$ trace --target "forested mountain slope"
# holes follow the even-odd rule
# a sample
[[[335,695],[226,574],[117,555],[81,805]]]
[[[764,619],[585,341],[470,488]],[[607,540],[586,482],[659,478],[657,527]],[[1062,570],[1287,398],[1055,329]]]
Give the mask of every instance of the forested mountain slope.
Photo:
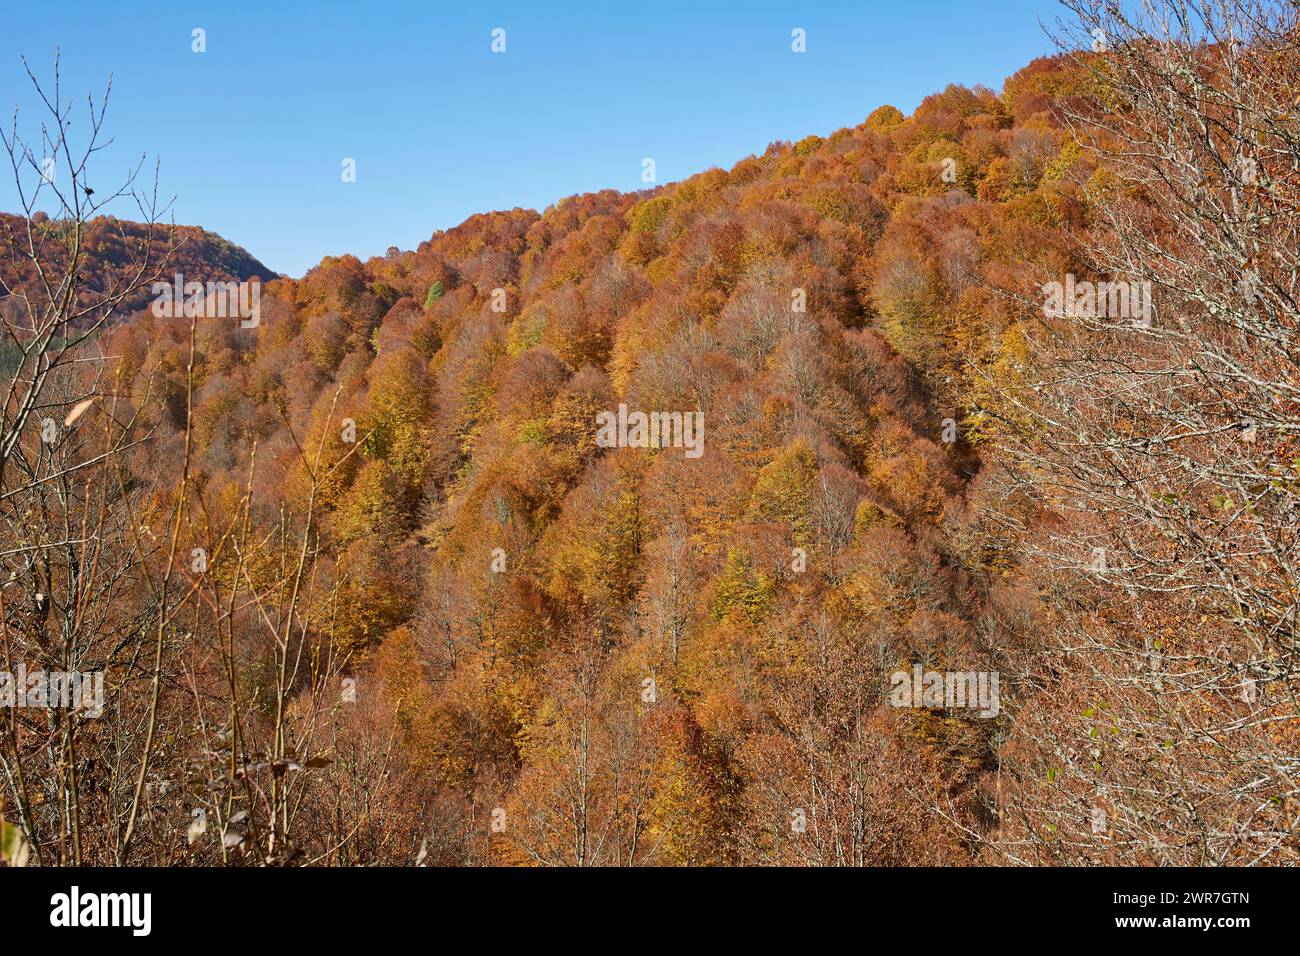
[[[307,486],[299,446],[338,461],[320,495],[320,572],[331,584],[330,644],[378,703],[366,711],[379,725],[397,707],[397,748],[420,793],[456,806],[445,853],[463,853],[473,807],[502,807],[517,837],[477,851],[503,860],[565,860],[576,851],[568,803],[576,786],[589,789],[578,852],[589,862],[952,862],[971,858],[963,842],[916,807],[938,795],[975,817],[973,795],[990,784],[997,720],[886,706],[889,674],[901,668],[994,672],[1008,635],[994,610],[1023,600],[990,568],[1006,558],[967,499],[978,469],[978,389],[967,378],[971,365],[1013,362],[1016,322],[981,272],[1025,270],[1053,255],[1055,232],[1087,216],[1086,203],[1064,177],[1074,160],[1043,93],[1069,80],[1055,64],[1040,61],[1012,79],[1003,96],[951,86],[906,118],[883,106],[857,128],[805,139],[646,193],[576,195],[539,214],[521,209],[477,216],[410,251],[372,260],[329,258],[302,278],[266,285],[257,334],[223,323],[201,324],[194,382],[195,467],[203,513],[222,514],[239,500],[257,443],[250,502],[253,523],[273,523],[285,502],[301,503]],[[703,455],[690,459],[682,449],[597,448],[594,419],[620,403],[642,410],[703,411]],[[161,362],[174,450],[180,438],[188,328],[142,315],[111,344],[141,376]],[[788,838],[796,809],[817,823],[799,842]],[[345,418],[355,419],[360,451],[339,438]]]

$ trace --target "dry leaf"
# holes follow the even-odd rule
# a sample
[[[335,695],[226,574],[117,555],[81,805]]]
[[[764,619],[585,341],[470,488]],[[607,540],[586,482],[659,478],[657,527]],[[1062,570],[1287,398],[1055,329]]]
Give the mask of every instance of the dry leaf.
[[[71,427],[94,403],[94,398],[88,398],[80,402],[69,411],[64,422],[65,427]]]

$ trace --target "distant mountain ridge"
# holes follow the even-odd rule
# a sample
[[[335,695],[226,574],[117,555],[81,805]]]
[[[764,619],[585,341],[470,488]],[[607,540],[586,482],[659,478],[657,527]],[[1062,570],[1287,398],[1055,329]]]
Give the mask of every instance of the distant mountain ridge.
[[[123,281],[148,244],[152,263],[161,262],[171,240],[176,246],[163,272],[167,281],[179,272],[189,281],[241,281],[257,278],[270,281],[279,275],[243,248],[202,227],[158,223],[151,227],[147,224],[105,215],[88,221],[84,236],[83,287],[89,294],[101,294],[115,281]],[[33,279],[33,275],[18,276],[9,272],[22,257],[10,254],[11,243],[23,249],[27,242],[25,218],[0,212],[0,268],[7,272],[0,275],[9,286]],[[43,232],[46,248],[41,250],[42,257],[52,262],[64,255],[56,230],[60,228],[59,222],[38,211],[31,220]],[[122,305],[126,315],[145,307],[151,299],[151,289],[146,287],[135,291]]]

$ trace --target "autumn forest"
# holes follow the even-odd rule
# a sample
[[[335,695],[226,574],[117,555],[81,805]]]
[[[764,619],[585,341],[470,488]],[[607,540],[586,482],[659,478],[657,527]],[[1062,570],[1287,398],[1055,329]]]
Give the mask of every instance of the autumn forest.
[[[1196,0],[1145,18],[1105,1],[1075,0],[1057,54],[1027,63],[997,90],[936,83],[914,112],[864,102],[861,123],[640,191],[576,194],[545,209],[486,212],[380,258],[327,257],[299,279],[280,275],[212,231],[170,223],[144,166],[123,187],[87,178],[82,149],[111,135],[114,109],[61,123],[69,94],[35,68],[60,176],[41,178],[41,148],[3,132],[30,207],[0,217],[0,850],[4,863],[164,866],[829,866],[1294,865],[1300,862],[1300,29],[1293,4]],[[57,680],[33,675],[91,675],[60,703]]]

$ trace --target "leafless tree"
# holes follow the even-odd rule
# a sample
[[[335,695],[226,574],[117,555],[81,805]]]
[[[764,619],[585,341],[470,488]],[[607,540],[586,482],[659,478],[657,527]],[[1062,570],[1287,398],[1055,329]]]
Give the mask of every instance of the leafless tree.
[[[57,58],[49,86],[26,70],[45,116],[33,142],[21,134],[17,110],[9,131],[0,131],[22,213],[6,219],[0,248],[0,346],[4,349],[3,397],[0,401],[0,630],[6,670],[107,674],[106,697],[136,678],[159,680],[160,672],[136,639],[165,614],[167,601],[132,601],[144,584],[141,571],[156,549],[134,547],[139,511],[152,491],[142,482],[123,479],[122,459],[149,439],[149,425],[140,410],[152,397],[123,395],[112,357],[102,353],[101,336],[134,296],[161,274],[174,250],[171,228],[159,224],[168,207],[158,202],[156,169],[152,185],[140,186],[143,157],[115,189],[91,187],[96,156],[113,143],[103,133],[111,83],[99,100],[89,96],[83,121],[76,101],[64,95]],[[94,853],[83,827],[83,800],[90,794],[113,801],[129,776],[128,763],[145,772],[148,746],[124,762],[120,741],[137,739],[139,713],[107,707],[103,721],[118,725],[118,736],[98,733],[85,706],[70,710],[5,708],[0,763],[4,792],[37,863],[88,861]],[[107,206],[130,202],[145,225],[144,237],[122,242],[129,255],[96,284],[87,281],[90,221]]]
[[[1091,229],[1075,237],[1076,282],[1111,282],[1151,291],[1149,312],[1138,296],[1096,296],[1041,319],[1033,335],[1028,389],[1004,392],[1019,427],[1008,432],[1007,521],[1024,537],[1023,568],[1045,599],[1037,633],[1022,634],[1020,666],[1029,689],[1002,754],[1010,782],[997,851],[1015,862],[1233,864],[1293,862],[1300,847],[1300,762],[1296,755],[1300,541],[1298,535],[1300,395],[1300,125],[1294,102],[1300,78],[1296,6],[1264,0],[1066,0],[1075,18],[1057,38],[1082,80],[1083,91],[1058,103],[1058,115],[1082,151],[1076,170],[1094,217]]]

